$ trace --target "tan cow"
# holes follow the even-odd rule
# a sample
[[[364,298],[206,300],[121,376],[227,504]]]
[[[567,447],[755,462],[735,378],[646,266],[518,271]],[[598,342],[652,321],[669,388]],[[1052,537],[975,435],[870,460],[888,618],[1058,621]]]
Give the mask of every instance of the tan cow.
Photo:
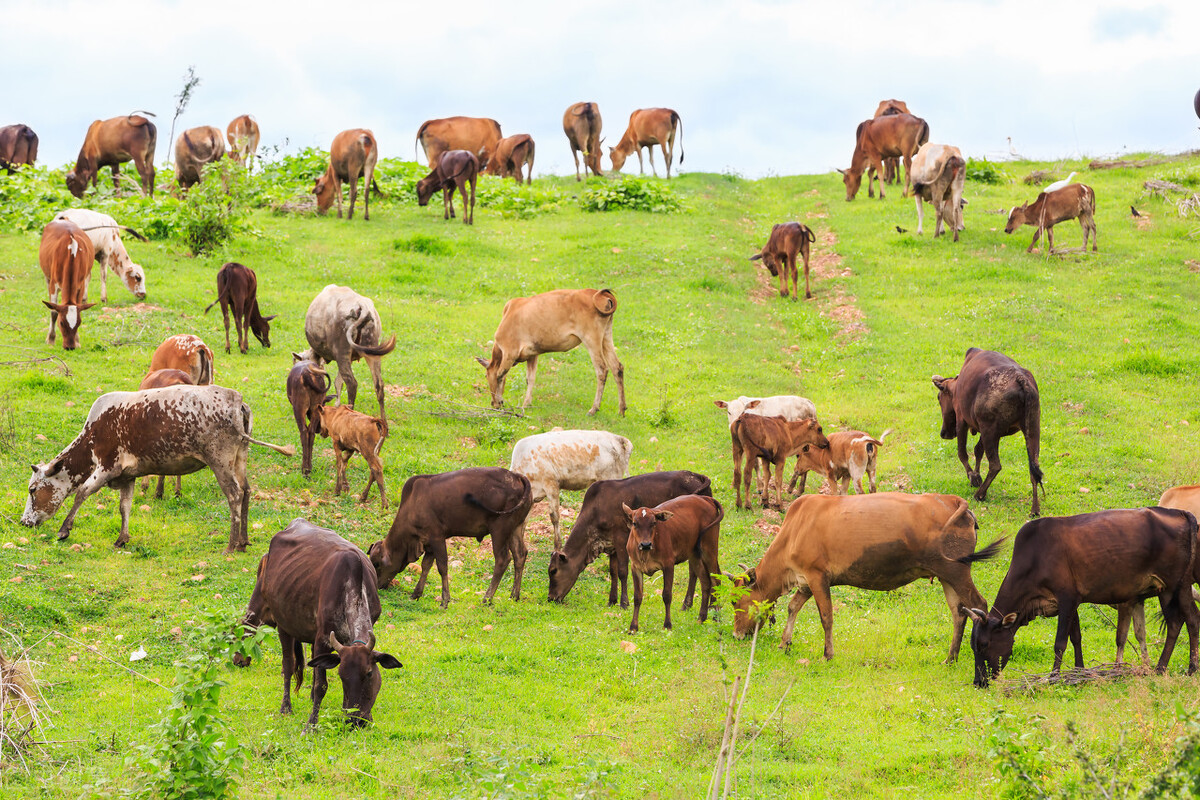
[[[1089,233],[1091,234],[1093,252],[1097,252],[1095,218],[1095,194],[1091,187],[1085,184],[1070,184],[1051,192],[1042,192],[1033,203],[1014,207],[1010,212],[1005,229],[1005,233],[1011,233],[1024,224],[1036,226],[1035,234],[1026,252],[1032,252],[1042,232],[1046,234],[1048,252],[1053,252],[1053,238],[1052,229],[1055,224],[1078,217],[1083,233],[1083,248],[1086,252]]]
[[[143,267],[133,262],[124,246],[120,232],[124,230],[145,243],[146,238],[128,226],[120,225],[109,215],[87,209],[77,208],[60,211],[54,219],[66,219],[78,225],[88,236],[92,243],[96,262],[101,267],[101,302],[107,302],[107,275],[110,269],[139,300],[144,299],[146,295],[145,273]],[[88,292],[85,286],[85,299]]]
[[[226,154],[221,130],[214,126],[200,126],[183,131],[175,142],[175,174],[177,183],[184,192],[201,181],[203,167],[221,159]]]
[[[449,118],[429,120],[423,123],[417,133],[414,153],[417,142],[422,146],[431,168],[436,166],[442,153],[451,150],[466,150],[476,155],[479,160],[481,168],[485,168],[493,155],[502,136],[500,124],[495,119],[454,116]]]
[[[89,183],[96,187],[99,169],[110,166],[115,190],[119,191],[119,164],[133,160],[141,180],[142,191],[153,197],[155,172],[154,155],[156,144],[156,126],[146,118],[135,114],[103,120],[96,120],[89,126],[75,166],[66,176],[67,187],[75,197],[81,198]]]
[[[242,163],[249,169],[260,142],[260,128],[255,118],[248,114],[243,114],[230,122],[226,130],[226,134],[229,145],[229,157],[236,162]]]
[[[807,445],[802,450],[796,465],[823,475],[829,482],[835,494],[846,495],[851,481],[856,485],[859,494],[866,494],[862,480],[864,474],[868,477],[870,493],[875,493],[877,488],[876,475],[878,448],[882,447],[884,438],[892,431],[888,428],[877,438],[856,430],[835,432],[828,435],[829,447],[824,450]]]
[[[782,510],[782,492],[784,464],[787,458],[800,454],[807,445],[827,450],[829,442],[816,418],[790,420],[780,416],[765,417],[753,414],[743,414],[733,424],[731,431],[733,447],[734,475],[733,479],[736,496],[736,507],[750,508],[750,486],[756,460],[762,460],[764,470],[761,499],[764,508],[769,507],[769,495],[771,480],[771,465],[775,467],[776,493],[776,508]],[[757,401],[752,401],[746,409],[757,407]],[[744,507],[742,501],[743,487],[745,496]]]
[[[535,149],[534,141],[529,134],[519,134],[501,139],[498,143],[495,153],[489,161],[484,174],[496,175],[502,178],[511,177],[520,185],[523,178],[522,174],[524,166],[528,166],[528,175],[524,178],[526,185],[531,184]]]
[[[669,180],[677,128],[680,139],[680,165],[684,159],[681,118],[674,110],[665,108],[636,109],[631,115],[628,126],[617,146],[609,149],[614,171],[620,171],[629,155],[636,153],[639,160],[639,172],[644,175],[644,168],[641,149],[647,147],[653,173],[657,177],[653,156],[653,145],[660,145],[666,165],[667,176]]]
[[[373,173],[378,157],[377,142],[372,132],[366,129],[349,129],[336,135],[331,146],[329,166],[324,174],[316,180],[312,193],[316,196],[320,213],[327,213],[336,195],[338,207],[338,217],[342,219],[342,182],[348,182],[350,187],[348,219],[352,219],[359,178],[364,178],[364,220],[369,220],[369,206],[370,190],[374,184]]]
[[[50,311],[50,324],[46,340],[49,345],[55,343],[56,327],[61,330],[63,349],[72,350],[78,348],[81,313],[96,304],[83,302],[94,257],[93,247],[86,233],[70,221],[55,219],[44,227],[39,248],[39,263],[44,274],[49,299],[42,302]]]
[[[589,170],[596,176],[602,176],[601,167],[601,141],[602,119],[597,103],[581,102],[572,105],[563,114],[563,128],[569,142],[575,164],[577,181],[581,181],[578,153],[582,152],[584,159],[584,174]]]
[[[367,462],[370,472],[368,482],[360,497],[360,503],[367,503],[372,482],[379,486],[382,509],[387,510],[388,504],[379,452],[387,435],[387,428],[381,419],[356,411],[349,405],[322,405],[317,408],[315,424],[319,433],[330,438],[336,461],[335,497],[344,490],[349,492],[349,484],[346,475],[347,462],[354,453],[360,453]]]
[[[882,185],[883,159],[891,157],[903,157],[906,174],[904,196],[908,195],[912,177],[911,172],[912,157],[929,138],[929,126],[925,120],[908,114],[895,114],[864,121],[856,129],[856,143],[849,170],[837,170],[842,174],[847,193],[846,201],[853,200],[861,185],[863,173],[868,171],[868,196],[873,197],[874,182],[879,179],[879,198],[884,199],[884,191]]]
[[[189,334],[181,334],[168,337],[152,354],[150,372],[166,369],[177,369],[187,373],[195,385],[210,385],[214,380],[213,351],[197,336]]]
[[[934,238],[941,235],[948,225],[953,232],[954,241],[959,241],[959,231],[963,230],[962,205],[965,180],[965,162],[959,148],[953,146],[926,142],[920,148],[912,160],[911,167],[913,191],[918,217],[918,235],[923,233],[923,204],[926,200],[934,205],[936,217]]]

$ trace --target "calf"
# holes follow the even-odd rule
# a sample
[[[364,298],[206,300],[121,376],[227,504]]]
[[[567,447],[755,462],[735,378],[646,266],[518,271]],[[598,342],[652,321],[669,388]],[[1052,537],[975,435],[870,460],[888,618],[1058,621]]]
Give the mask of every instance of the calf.
[[[147,373],[137,389],[141,390],[152,389],[178,385],[195,385],[191,376],[186,372],[176,369],[161,369]],[[163,498],[165,476],[159,474],[155,496],[157,500]],[[175,497],[181,497],[182,475],[175,475]],[[141,490],[143,494],[148,490],[151,476],[147,475],[143,477]]]
[[[379,452],[387,435],[386,427],[380,419],[355,411],[348,405],[330,406],[318,406],[314,428],[322,435],[330,437],[337,465],[335,496],[339,495],[344,488],[349,493],[349,485],[346,476],[346,465],[350,456],[357,452],[366,460],[370,470],[369,480],[360,497],[360,502],[366,504],[372,483],[379,485],[382,509],[386,510],[388,505]]]
[[[255,629],[264,624],[277,629],[282,651],[283,698],[279,714],[291,714],[291,678],[295,674],[297,692],[303,683],[303,643],[312,644],[312,709],[306,726],[315,726],[328,685],[326,671],[336,667],[344,689],[342,707],[349,722],[359,727],[369,722],[382,684],[379,668],[392,669],[403,666],[394,656],[377,650],[373,626],[381,612],[374,571],[367,556],[357,547],[332,531],[298,518],[272,537],[268,550],[259,562],[255,586],[243,619],[244,625]],[[234,659],[238,666],[250,665],[246,658]]]
[[[618,144],[609,150],[614,172],[620,172],[629,155],[636,153],[639,161],[639,172],[644,175],[642,148],[647,148],[653,173],[657,177],[653,156],[653,145],[659,145],[666,163],[666,175],[669,180],[673,157],[673,151],[677,133],[680,141],[680,165],[684,159],[681,118],[676,111],[666,108],[637,109],[631,114],[628,126]]]
[[[912,114],[904,101],[895,99],[881,100],[872,118],[898,114]],[[896,156],[883,159],[884,169],[883,179],[889,184],[895,183],[898,179],[899,160]]]
[[[781,416],[789,420],[816,419],[815,405],[809,399],[793,395],[780,395],[761,398],[751,398],[744,395],[730,401],[715,400],[714,404],[719,408],[726,410],[731,436],[734,423],[743,413],[765,416]],[[796,493],[798,480],[800,494],[804,493],[808,470],[801,470],[801,457],[797,456],[796,468],[789,484],[789,492]],[[754,468],[759,492],[763,491],[758,465],[755,460]],[[734,447],[738,447],[735,440]]]
[[[312,454],[315,435],[320,431],[320,419],[319,410],[324,406],[331,383],[328,373],[313,361],[302,358],[299,354],[293,353],[295,362],[287,377],[286,386],[287,396],[292,407],[301,443],[302,453],[302,474],[306,477],[310,476],[312,468]]]
[[[229,157],[236,162],[243,163],[248,170],[258,148],[260,137],[260,128],[253,115],[243,114],[231,121],[227,127],[226,134],[229,145]]]
[[[133,263],[124,246],[120,232],[125,231],[142,241],[147,241],[145,237],[127,226],[120,225],[109,215],[86,209],[68,209],[60,212],[55,216],[55,220],[68,220],[79,226],[87,235],[93,245],[95,260],[101,267],[101,302],[107,302],[107,274],[111,270],[137,299],[144,299],[146,295],[145,273],[140,265]]]
[[[465,224],[473,224],[473,211],[475,203],[476,187],[480,163],[473,153],[463,150],[451,150],[442,154],[430,173],[419,181],[416,186],[419,206],[427,206],[434,192],[440,189],[443,195],[444,217],[447,220],[455,216],[452,199],[455,189],[459,191],[464,207],[463,220]],[[469,208],[467,189],[470,184]]]
[[[1036,226],[1035,234],[1027,251],[1031,253],[1043,231],[1046,233],[1048,252],[1053,252],[1053,238],[1052,229],[1055,224],[1077,217],[1083,232],[1083,248],[1086,252],[1089,232],[1092,238],[1093,252],[1097,252],[1096,227],[1093,215],[1095,210],[1095,196],[1092,188],[1084,184],[1070,184],[1052,192],[1042,192],[1033,203],[1014,207],[1008,217],[1005,232],[1011,234],[1019,227],[1026,224]]]
[[[270,322],[278,315],[264,316],[260,312],[257,296],[257,279],[254,270],[234,261],[224,264],[217,274],[218,297],[205,308],[205,314],[219,301],[224,321],[227,354],[231,350],[229,336],[229,313],[231,305],[241,354],[247,354],[250,331],[258,339],[263,347],[270,348]]]
[[[763,507],[768,509],[772,463],[775,468],[776,492],[776,508],[783,510],[782,497],[783,465],[787,458],[800,454],[806,444],[827,450],[829,442],[816,418],[793,421],[778,416],[768,417],[744,414],[736,420],[732,429],[734,472],[733,482],[737,498],[736,506],[750,509],[750,487],[755,461],[762,459],[764,472],[764,488],[761,495]],[[744,507],[742,501],[743,489],[745,494]]]
[[[859,494],[866,494],[862,480],[865,473],[869,481],[870,493],[876,493],[876,465],[878,448],[882,446],[883,440],[892,430],[887,428],[877,439],[857,430],[836,432],[828,435],[829,449],[821,449],[805,444],[799,458],[804,467],[824,475],[834,489],[835,494],[846,495],[851,481],[856,485]]]
[[[912,158],[923,144],[929,140],[929,126],[925,120],[906,113],[885,115],[862,122],[856,130],[856,143],[850,167],[846,170],[838,170],[843,176],[847,201],[853,200],[860,188],[863,173],[868,172],[868,196],[874,197],[874,181],[879,178],[879,199],[885,199],[882,178],[884,171],[883,160],[891,158],[903,158],[906,175],[905,189],[902,196],[907,196],[912,180]]]
[[[61,331],[63,349],[75,350],[79,344],[79,330],[82,321],[81,312],[96,305],[85,302],[86,288],[94,256],[91,242],[82,230],[72,222],[64,220],[53,220],[44,227],[39,248],[39,262],[45,278],[49,299],[41,302],[50,310],[50,322],[46,343],[54,344],[57,329]]]
[[[183,131],[175,143],[175,173],[177,184],[185,192],[193,186],[201,182],[204,167],[221,159],[226,154],[221,130],[214,126],[201,126]]]
[[[779,276],[779,290],[782,297],[790,296],[786,281],[791,280],[791,293],[794,300],[798,298],[798,273],[796,260],[798,252],[803,258],[806,287],[805,299],[811,299],[809,272],[810,244],[815,241],[815,234],[806,226],[796,221],[774,225],[768,240],[760,252],[750,258],[751,262],[761,260],[773,276]]]
[[[188,373],[195,385],[206,385],[214,381],[213,352],[198,336],[187,334],[179,334],[167,338],[155,351],[152,355],[150,367],[151,372],[164,369],[177,369]]]
[[[623,503],[622,510],[630,527],[626,545],[634,582],[634,609],[629,631],[634,634],[638,631],[640,609],[643,597],[643,575],[651,575],[661,569],[663,573],[662,597],[665,609],[664,629],[672,629],[671,604],[675,565],[687,560],[693,581],[698,575],[701,585],[701,599],[700,622],[706,621],[709,607],[712,601],[712,576],[721,573],[718,560],[719,526],[724,514],[721,504],[711,497],[687,495],[669,500],[653,508],[642,507],[635,510]]]
[[[928,143],[923,144],[912,160],[912,172],[913,190],[918,217],[918,236],[923,232],[923,202],[931,202],[936,210],[935,238],[941,235],[948,224],[953,233],[955,242],[959,241],[959,232],[963,229],[962,218],[963,193],[965,182],[965,163],[959,148],[947,145]]]
[[[500,139],[495,153],[488,162],[485,170],[486,174],[499,176],[500,178],[511,177],[520,185],[523,179],[522,170],[527,166],[529,171],[523,182],[531,185],[535,148],[534,142],[530,134],[518,134]]]
[[[319,211],[322,215],[329,210],[336,195],[338,210],[338,218],[342,218],[342,182],[348,182],[350,186],[349,207],[347,218],[352,220],[359,178],[363,178],[364,196],[363,220],[369,220],[369,207],[370,191],[374,183],[373,173],[378,157],[377,142],[372,132],[366,129],[349,129],[336,135],[331,146],[329,165],[325,173],[316,180],[312,192],[316,196]]]

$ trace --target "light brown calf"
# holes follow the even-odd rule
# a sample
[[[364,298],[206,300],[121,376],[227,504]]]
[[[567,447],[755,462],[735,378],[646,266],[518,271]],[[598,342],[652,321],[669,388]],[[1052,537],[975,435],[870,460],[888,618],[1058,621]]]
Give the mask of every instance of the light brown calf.
[[[363,178],[364,220],[369,220],[369,201],[371,188],[374,184],[373,173],[378,157],[377,142],[372,132],[366,129],[352,129],[340,132],[334,139],[331,146],[329,166],[324,174],[316,180],[312,193],[317,197],[318,209],[323,215],[331,206],[336,195],[338,210],[338,217],[342,219],[342,182],[349,182],[350,188],[348,218],[352,220],[354,207],[357,196],[359,178]]]
[[[386,429],[381,419],[355,411],[348,405],[318,407],[317,415],[318,433],[330,438],[337,464],[335,495],[340,495],[344,488],[349,493],[349,485],[345,475],[348,459],[356,452],[362,454],[370,469],[370,478],[359,499],[363,503],[367,502],[372,482],[379,485],[382,508],[386,510],[388,505],[379,452],[386,437]]]
[[[751,261],[761,260],[773,276],[778,276],[781,297],[789,297],[787,282],[791,279],[791,291],[793,299],[798,299],[798,272],[796,260],[798,252],[803,259],[806,288],[805,299],[811,299],[809,272],[810,246],[815,240],[815,234],[806,226],[796,221],[774,225],[768,240],[759,253],[751,257]]]
[[[192,378],[188,373],[177,369],[160,369],[149,373],[144,377],[138,388],[142,390],[160,388],[177,385],[194,385]],[[163,499],[165,476],[159,474],[155,495],[156,499]],[[180,498],[182,475],[175,475],[175,496]],[[141,491],[143,495],[148,489],[151,477],[147,474],[142,481]]]
[[[666,165],[667,176],[669,180],[673,156],[673,152],[677,128],[680,136],[680,165],[684,158],[682,143],[682,125],[680,117],[674,110],[665,108],[636,109],[631,115],[628,126],[617,146],[609,149],[614,171],[620,171],[629,155],[636,153],[639,160],[639,172],[644,175],[644,167],[641,150],[647,147],[652,170],[657,178],[653,157],[653,145],[660,145]]]
[[[838,495],[846,495],[851,481],[857,486],[859,494],[865,494],[862,478],[866,474],[869,481],[870,493],[875,493],[877,488],[876,475],[877,451],[892,429],[887,429],[877,439],[860,431],[844,431],[828,434],[829,448],[824,450],[807,445],[803,447],[798,462],[803,469],[815,471],[825,476]]]
[[[226,134],[229,145],[229,156],[232,160],[245,164],[248,170],[260,143],[260,129],[256,120],[252,115],[244,114],[231,121],[227,127]]]
[[[210,385],[214,380],[213,351],[197,336],[189,334],[181,334],[169,337],[156,349],[151,358],[150,372],[166,369],[177,369],[187,373],[195,385]]]
[[[531,185],[535,150],[534,142],[530,134],[519,134],[501,139],[498,143],[495,153],[488,162],[485,173],[503,178],[511,177],[520,185],[523,179],[522,171],[526,165],[529,171],[523,182]]]
[[[1050,193],[1042,192],[1033,203],[1014,207],[1009,214],[1005,232],[1010,234],[1023,225],[1034,225],[1036,230],[1027,252],[1032,251],[1043,231],[1046,233],[1048,252],[1053,252],[1053,238],[1052,229],[1055,224],[1077,217],[1083,231],[1083,250],[1087,249],[1089,231],[1092,239],[1092,252],[1097,252],[1096,227],[1093,215],[1095,210],[1095,197],[1093,189],[1085,184],[1070,184]]]
[[[53,220],[44,227],[39,248],[39,262],[44,275],[49,299],[41,302],[50,310],[50,322],[46,343],[54,344],[56,329],[61,330],[63,349],[72,350],[78,348],[81,313],[96,304],[84,302],[94,256],[93,245],[84,231],[72,222],[64,220]]]
[[[750,487],[756,458],[763,460],[764,488],[761,496],[763,508],[769,507],[771,466],[774,465],[776,485],[776,508],[782,510],[782,492],[784,463],[787,458],[800,454],[805,446],[814,446],[820,449],[828,449],[829,443],[816,419],[789,420],[779,416],[766,417],[753,414],[744,414],[734,422],[731,432],[733,447],[734,475],[733,480],[737,497],[736,507],[750,508]],[[744,506],[742,500],[743,491],[745,495]]]

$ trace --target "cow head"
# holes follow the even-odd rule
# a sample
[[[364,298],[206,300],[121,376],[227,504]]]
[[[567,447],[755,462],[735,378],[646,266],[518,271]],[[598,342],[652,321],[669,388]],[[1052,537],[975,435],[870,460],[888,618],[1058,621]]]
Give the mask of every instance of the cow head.
[[[139,300],[144,299],[146,295],[146,288],[144,270],[140,265],[128,262],[125,273],[120,277],[128,290]]]
[[[577,565],[572,564],[571,560],[565,552],[556,550],[551,554],[548,567],[549,579],[548,600],[552,602],[562,602],[575,584],[581,571]]]
[[[477,356],[476,361],[485,368],[488,385],[492,398],[492,408],[501,408],[503,404],[504,379],[507,374],[500,371],[500,361],[499,350],[496,346],[493,351],[493,358],[491,362]]]
[[[270,348],[270,321],[276,318],[278,315],[263,316],[259,315],[250,321],[251,331],[264,348]]]
[[[618,147],[610,147],[610,158],[612,162],[613,171],[620,172],[627,158],[628,154],[620,150],[619,144]]]
[[[73,196],[77,198],[82,198],[88,182],[88,178],[86,174],[77,173],[76,170],[70,170],[66,176],[66,185]]]
[[[842,175],[844,184],[846,188],[846,201],[852,201],[861,187],[862,176],[862,172],[853,169],[849,170],[843,170],[839,168],[838,170]]]
[[[752,262],[761,260],[767,268],[772,276],[778,276],[779,272],[778,255],[774,252],[765,250],[749,258]]]
[[[627,547],[642,552],[649,552],[654,549],[655,539],[655,530],[657,523],[665,521],[674,516],[673,512],[651,508],[640,508],[635,511],[626,504],[622,502],[622,508],[626,521],[630,526],[630,530]]]
[[[422,557],[424,549],[420,539],[414,535],[400,537],[400,546],[396,547],[382,540],[374,542],[369,548],[367,554],[377,573],[377,586],[381,589],[386,587],[399,572]],[[395,538],[389,534],[389,542]]]
[[[943,422],[940,434],[942,439],[954,439],[957,434],[957,423],[954,405],[954,396],[957,378],[944,378],[938,375],[934,375],[931,380],[939,392],[938,397]]]
[[[327,172],[316,179],[312,192],[316,197],[319,213],[325,214],[332,205],[335,199],[335,182],[332,176]]]
[[[1028,208],[1028,204],[1021,204],[1023,205],[1013,207],[1009,213],[1005,228],[1006,233],[1010,234],[1026,223],[1026,213]]]
[[[29,482],[27,501],[21,520],[22,524],[28,527],[35,527],[54,515],[74,486],[71,477],[65,469],[61,457],[45,464],[32,466],[32,475]]]
[[[987,687],[991,678],[997,677],[1007,664],[1013,650],[1015,633],[1018,627],[1016,613],[1010,613],[1001,618],[993,611],[990,615],[981,610],[963,607],[961,610],[971,618],[973,622],[970,644],[975,656],[975,669],[974,686],[981,688]]]
[[[79,345],[79,330],[82,321],[81,312],[93,307],[95,303],[70,304],[66,303],[55,303],[43,299],[43,304],[50,309],[56,317],[58,328],[62,335],[62,343],[65,350],[75,350]]]
[[[439,186],[440,182],[437,176],[437,169],[435,168],[430,174],[418,181],[416,188],[419,206],[423,207],[428,205],[429,201]]]
[[[741,597],[734,604],[735,608],[734,623],[734,634],[736,638],[743,639],[750,633],[761,626],[768,615],[757,613],[752,596],[756,581],[756,570],[752,567],[745,576],[735,577],[726,573],[726,577],[734,586],[744,590]]]
[[[307,665],[315,669],[330,669],[336,667],[343,686],[343,711],[348,715],[348,722],[356,726],[362,726],[371,721],[371,712],[380,690],[382,681],[379,667],[390,669],[399,668],[403,665],[394,656],[373,649],[373,635],[368,636],[372,643],[357,640],[348,645],[341,645],[333,631],[329,633],[329,645],[333,651],[313,658]]]

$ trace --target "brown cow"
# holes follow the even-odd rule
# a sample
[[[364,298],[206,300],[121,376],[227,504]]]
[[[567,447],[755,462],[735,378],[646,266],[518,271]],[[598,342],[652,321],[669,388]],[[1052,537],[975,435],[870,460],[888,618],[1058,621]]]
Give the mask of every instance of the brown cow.
[[[1092,238],[1093,252],[1097,252],[1096,227],[1093,215],[1095,210],[1095,194],[1091,187],[1084,184],[1070,184],[1051,192],[1042,192],[1033,203],[1014,207],[1010,212],[1005,229],[1010,234],[1022,225],[1032,225],[1037,228],[1027,252],[1032,251],[1043,231],[1046,233],[1048,252],[1053,252],[1053,238],[1052,229],[1055,224],[1077,217],[1083,232],[1083,248],[1086,252],[1089,232]]]
[[[324,174],[316,180],[312,193],[316,195],[319,211],[323,214],[327,212],[336,196],[338,207],[338,217],[342,219],[342,182],[349,182],[350,190],[348,219],[352,219],[359,178],[363,178],[364,220],[369,220],[369,205],[370,191],[374,183],[373,173],[378,157],[377,142],[372,132],[366,129],[349,129],[336,135],[331,146],[329,166]]]
[[[873,182],[883,174],[883,158],[902,157],[906,172],[904,196],[908,196],[911,180],[911,168],[912,158],[923,144],[929,140],[929,126],[925,120],[908,114],[897,114],[864,121],[858,127],[856,133],[856,143],[849,169],[843,170],[839,169],[846,187],[846,201],[853,200],[860,188],[863,172],[868,171],[868,196],[873,197]],[[885,198],[881,179],[879,185],[879,198]]]
[[[380,419],[355,411],[348,405],[323,405],[317,407],[314,426],[319,434],[330,438],[336,462],[335,496],[340,495],[343,489],[349,493],[349,485],[346,476],[346,466],[349,458],[355,453],[360,453],[367,462],[370,472],[369,480],[360,497],[360,503],[367,503],[372,482],[379,486],[382,509],[387,510],[388,504],[379,453],[388,431]]]
[[[135,114],[103,120],[96,120],[89,126],[74,169],[66,174],[67,187],[75,197],[81,198],[89,183],[96,187],[100,168],[111,167],[115,191],[119,192],[119,164],[133,160],[140,178],[143,193],[153,196],[155,171],[154,156],[156,145],[156,127],[150,120]]]
[[[680,139],[680,165],[685,158],[682,143],[682,123],[678,113],[671,109],[663,108],[636,109],[631,115],[628,126],[617,146],[609,149],[614,171],[620,171],[629,155],[636,153],[639,160],[639,172],[644,175],[644,168],[641,150],[644,147],[648,149],[652,170],[657,178],[653,155],[653,144],[661,147],[666,165],[667,176],[669,180],[677,128]]]
[[[797,466],[820,473],[828,480],[836,495],[846,495],[851,481],[856,485],[859,494],[866,494],[862,480],[864,474],[868,477],[870,493],[877,492],[876,471],[878,450],[883,444],[883,440],[892,430],[887,428],[877,439],[861,431],[839,431],[828,435],[829,449],[820,449],[806,444],[802,449]]]
[[[9,175],[14,174],[16,166],[33,165],[37,159],[38,139],[36,133],[28,126],[21,123],[0,127],[0,167],[6,170]]]
[[[459,191],[464,207],[463,224],[473,224],[473,211],[475,203],[477,182],[480,163],[474,154],[465,150],[451,150],[442,153],[432,171],[417,183],[416,188],[419,205],[423,207],[428,205],[429,200],[438,189],[442,191],[445,220],[455,217],[452,199],[455,189]],[[467,191],[468,183],[470,187],[469,199]]]
[[[872,118],[898,114],[911,114],[905,102],[897,99],[881,100]],[[898,177],[899,162],[898,158],[892,157],[884,160],[884,180],[889,184],[894,183]]]
[[[734,467],[733,480],[736,496],[736,507],[750,508],[750,485],[753,477],[755,459],[762,459],[764,474],[763,489],[761,497],[763,508],[770,508],[771,465],[775,466],[776,494],[776,508],[782,510],[782,488],[784,477],[784,463],[786,459],[802,452],[804,447],[810,445],[827,450],[829,442],[816,418],[792,420],[779,416],[766,417],[754,414],[743,414],[733,424],[731,431]],[[752,402],[747,408],[754,408],[757,402]],[[743,489],[745,494],[744,507],[742,501]]]
[[[449,150],[466,150],[477,156],[481,168],[486,167],[494,153],[502,136],[500,124],[495,119],[454,116],[449,118],[429,120],[420,125],[413,148],[416,154],[416,143],[421,144],[431,168],[436,166],[441,155]]]
[[[709,607],[713,601],[712,576],[720,573],[718,556],[720,523],[725,514],[719,502],[709,496],[685,495],[665,502],[655,507],[633,509],[622,503],[622,510],[629,528],[626,547],[634,583],[634,607],[629,633],[638,632],[640,610],[643,598],[643,576],[663,570],[662,597],[665,609],[664,629],[672,629],[671,604],[675,565],[687,560],[691,577],[699,577],[701,588],[700,622],[706,621]]]
[[[485,367],[493,408],[502,408],[505,378],[514,364],[527,363],[527,390],[521,408],[526,408],[531,402],[539,354],[550,352],[565,352],[582,343],[586,346],[593,362],[597,383],[594,401],[588,415],[595,415],[599,408],[609,372],[615,375],[619,394],[619,413],[624,416],[626,409],[623,366],[617,358],[612,338],[612,327],[617,301],[610,289],[560,289],[529,297],[512,298],[506,303],[495,335],[490,362],[478,357],[477,361]]]
[[[201,126],[184,130],[177,139],[175,145],[175,177],[180,189],[186,192],[189,188],[201,181],[203,168],[223,158],[225,154],[223,137],[219,128],[214,126]]]
[[[486,174],[496,175],[502,178],[511,177],[520,185],[522,181],[523,167],[528,166],[528,173],[524,180],[527,185],[531,184],[535,147],[532,137],[528,134],[518,134],[501,139],[498,143],[495,153],[487,164]]]
[[[192,378],[188,373],[178,369],[160,369],[148,373],[142,380],[138,388],[140,390],[152,389],[178,385],[194,385]],[[165,476],[159,474],[155,495],[156,499],[163,499]],[[175,496],[180,498],[182,491],[182,475],[175,475]],[[143,479],[141,489],[143,494],[147,491],[152,477],[147,474]]]
[[[584,159],[584,174],[589,170],[596,176],[602,176],[601,167],[601,142],[602,119],[597,103],[581,102],[572,105],[563,114],[563,129],[568,139],[575,165],[577,181],[582,181],[579,169],[579,158],[578,153],[582,152]]]
[[[302,446],[302,474],[306,477],[310,477],[312,466],[312,454],[315,435],[320,432],[320,422],[319,409],[324,406],[331,382],[328,374],[317,362],[304,358],[299,354],[293,352],[294,364],[289,373],[286,384],[287,396],[292,407]]]
[[[242,163],[249,169],[257,151],[260,140],[260,128],[255,118],[248,114],[244,114],[231,121],[227,127],[226,134],[229,145],[229,157],[236,162]]]
[[[781,297],[789,297],[787,282],[790,276],[792,297],[798,300],[798,272],[796,260],[798,252],[803,259],[806,288],[805,299],[811,299],[809,275],[810,246],[815,240],[815,234],[806,226],[796,221],[774,225],[767,242],[759,253],[751,257],[751,261],[761,260],[773,276],[778,276]]]
[[[151,356],[150,372],[163,369],[178,369],[189,374],[194,384],[199,385],[212,384],[214,377],[214,358],[212,350],[197,336],[189,334],[180,334],[166,338]]]
[[[84,231],[70,221],[53,220],[44,227],[39,248],[39,262],[44,275],[49,299],[42,302],[50,311],[50,323],[46,341],[49,345],[55,342],[56,326],[62,333],[63,349],[72,350],[78,348],[81,313],[96,304],[84,302],[94,256],[92,243]]]
[[[218,297],[204,309],[205,314],[219,301],[224,321],[226,344],[226,352],[230,354],[229,325],[231,305],[241,353],[247,354],[249,338],[251,331],[263,347],[270,348],[270,321],[278,315],[262,316],[257,299],[257,280],[255,271],[237,262],[226,262],[217,274]]]

